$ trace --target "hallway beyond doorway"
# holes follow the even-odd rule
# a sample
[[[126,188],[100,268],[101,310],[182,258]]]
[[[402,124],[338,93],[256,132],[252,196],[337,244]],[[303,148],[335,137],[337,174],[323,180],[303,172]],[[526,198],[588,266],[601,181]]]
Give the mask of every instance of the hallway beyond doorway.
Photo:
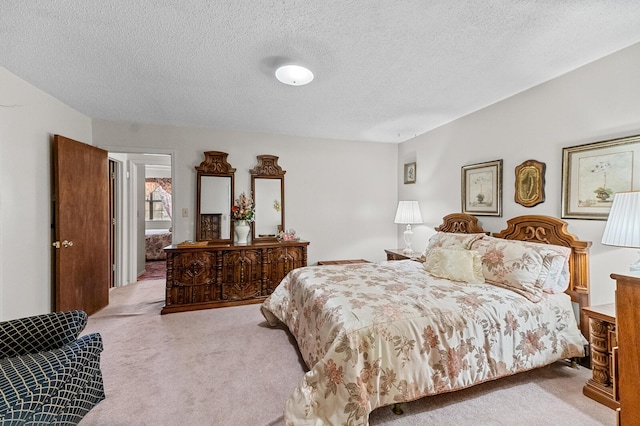
[[[166,260],[155,260],[151,261],[145,261],[145,272],[138,277],[137,281],[142,281],[162,279],[166,279]]]

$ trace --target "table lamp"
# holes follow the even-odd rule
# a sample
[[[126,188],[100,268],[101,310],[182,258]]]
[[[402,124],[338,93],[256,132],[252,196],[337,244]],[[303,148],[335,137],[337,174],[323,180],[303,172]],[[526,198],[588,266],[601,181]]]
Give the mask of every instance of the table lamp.
[[[413,252],[411,245],[413,234],[411,228],[411,224],[419,224],[423,222],[418,201],[399,201],[395,217],[394,223],[399,224],[406,224],[407,226],[403,234],[403,236],[406,247],[403,251],[404,254],[412,254]]]
[[[615,246],[640,248],[640,191],[630,191],[628,192],[619,192],[615,194],[610,212],[605,227],[602,239],[602,244]],[[634,273],[640,273],[640,259],[635,263],[630,266],[630,271]]]

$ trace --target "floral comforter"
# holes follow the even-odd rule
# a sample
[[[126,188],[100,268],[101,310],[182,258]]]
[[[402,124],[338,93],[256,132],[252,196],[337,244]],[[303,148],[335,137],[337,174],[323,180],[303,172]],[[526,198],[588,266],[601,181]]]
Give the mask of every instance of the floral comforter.
[[[471,284],[434,278],[425,271],[420,263],[411,261],[318,266],[300,268],[290,272],[260,308],[271,326],[284,322],[297,341],[301,354],[309,369],[285,405],[286,425],[367,425],[370,412],[377,407],[414,400],[424,396],[461,389],[475,384],[549,364],[560,359],[583,356],[584,339],[578,330],[569,297],[565,294],[545,295],[540,302],[534,303],[512,291],[488,284]]]

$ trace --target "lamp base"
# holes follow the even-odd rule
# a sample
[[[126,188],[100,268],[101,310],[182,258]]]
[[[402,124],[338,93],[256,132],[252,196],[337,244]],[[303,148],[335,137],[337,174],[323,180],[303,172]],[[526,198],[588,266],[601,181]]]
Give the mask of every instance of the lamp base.
[[[411,245],[413,233],[411,229],[411,225],[407,223],[407,227],[403,234],[404,241],[406,245],[406,247],[403,251],[403,253],[409,255],[413,254],[413,250],[411,247]]]

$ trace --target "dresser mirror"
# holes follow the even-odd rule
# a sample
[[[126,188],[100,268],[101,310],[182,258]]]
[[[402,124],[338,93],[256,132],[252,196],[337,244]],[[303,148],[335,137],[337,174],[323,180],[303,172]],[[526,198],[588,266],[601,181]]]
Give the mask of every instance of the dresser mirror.
[[[252,229],[252,241],[276,240],[279,232],[284,230],[284,213],[285,209],[284,194],[284,174],[286,173],[277,163],[279,157],[271,155],[257,155],[258,165],[251,170],[251,190],[253,195],[255,206],[255,219]]]
[[[227,153],[216,151],[207,151],[203,162],[195,168],[197,172],[197,192],[196,197],[197,201],[196,212],[196,241],[209,241],[213,243],[232,243],[233,225],[230,217],[232,205],[234,198],[234,176],[235,170],[227,161]]]

